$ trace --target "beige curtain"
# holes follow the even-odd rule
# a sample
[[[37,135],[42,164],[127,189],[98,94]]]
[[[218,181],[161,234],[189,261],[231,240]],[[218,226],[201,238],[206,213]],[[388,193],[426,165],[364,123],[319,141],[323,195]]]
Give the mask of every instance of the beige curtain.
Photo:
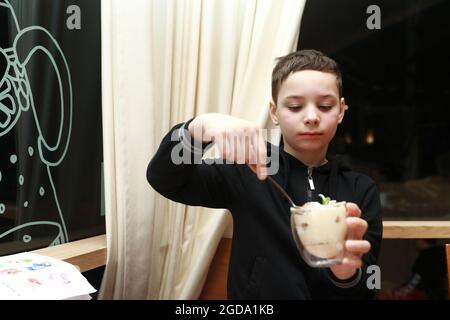
[[[164,135],[174,125],[204,112],[220,112],[235,115],[264,125],[268,118],[268,104],[270,97],[270,79],[274,58],[295,50],[305,0],[211,0],[133,1],[112,0],[102,2],[103,94],[103,111],[106,208],[108,259],[100,294],[102,299],[195,299],[199,296],[218,243],[232,218],[225,211],[186,206],[172,202],[158,195],[146,182],[146,167]]]

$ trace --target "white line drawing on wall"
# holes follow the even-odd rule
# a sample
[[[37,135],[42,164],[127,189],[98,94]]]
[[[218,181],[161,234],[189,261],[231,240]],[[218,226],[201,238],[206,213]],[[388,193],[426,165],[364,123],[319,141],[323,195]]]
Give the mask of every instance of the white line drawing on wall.
[[[22,218],[16,218],[16,224],[9,229],[0,233],[0,240],[15,233],[13,239],[26,243],[32,241],[33,231],[37,228],[51,226],[54,230],[50,233],[53,235],[46,245],[54,245],[69,242],[66,225],[52,174],[52,168],[59,167],[67,152],[70,140],[72,127],[72,112],[73,102],[71,76],[66,58],[58,43],[48,30],[40,26],[32,26],[21,29],[18,22],[14,9],[8,0],[0,0],[0,8],[9,18],[9,34],[12,46],[4,48],[0,41],[0,143],[3,136],[14,131],[24,115],[28,114],[31,120],[25,124],[35,124],[36,135],[24,147],[25,151],[20,154],[3,155],[9,157],[8,164],[17,166],[17,190],[21,191],[35,172],[25,162],[35,163],[39,161],[48,182],[48,187],[41,185],[35,187],[37,191],[30,195],[23,192],[17,198],[15,206],[9,206],[26,210],[38,210],[33,206],[37,201],[32,200],[48,197],[57,211],[54,221],[46,221],[38,219],[27,221]],[[59,122],[57,132],[57,139],[51,143],[49,137],[46,137],[38,115],[30,81],[30,72],[26,69],[35,54],[44,54],[53,68],[59,92]],[[0,216],[8,214],[8,205],[2,202],[2,197],[0,193]],[[5,169],[0,167],[0,184],[5,182]],[[33,218],[34,214],[26,213]]]

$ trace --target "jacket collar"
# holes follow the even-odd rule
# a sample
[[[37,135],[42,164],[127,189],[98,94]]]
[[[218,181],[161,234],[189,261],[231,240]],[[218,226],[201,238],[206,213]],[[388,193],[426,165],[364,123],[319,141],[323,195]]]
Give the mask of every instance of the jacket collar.
[[[272,148],[277,148],[279,155],[280,166],[279,167],[279,173],[273,176],[276,181],[286,189],[291,171],[295,169],[300,170],[304,170],[306,173],[307,166],[292,155],[284,151],[283,147],[280,147],[272,145],[268,145],[268,155],[270,156]],[[317,172],[330,175],[329,184],[330,196],[333,199],[337,199],[337,195],[339,180],[339,172],[352,170],[351,168],[342,162],[342,160],[337,156],[327,155],[328,162],[325,164],[314,168],[314,172]]]

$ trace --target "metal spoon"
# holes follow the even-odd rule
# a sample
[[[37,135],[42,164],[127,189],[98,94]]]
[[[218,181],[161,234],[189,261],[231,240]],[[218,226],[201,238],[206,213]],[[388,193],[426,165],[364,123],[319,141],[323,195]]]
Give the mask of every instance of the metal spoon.
[[[292,199],[287,193],[274,179],[269,176],[267,176],[267,178],[288,200],[290,203],[292,207],[296,208],[300,207],[294,203]]]
[[[294,241],[296,245],[299,252],[302,252],[302,247],[295,225],[295,209],[300,207],[295,204],[292,199],[282,187],[273,179],[269,176],[267,176],[268,180],[277,188],[290,203],[291,204],[290,217],[290,222],[291,232],[293,235]]]

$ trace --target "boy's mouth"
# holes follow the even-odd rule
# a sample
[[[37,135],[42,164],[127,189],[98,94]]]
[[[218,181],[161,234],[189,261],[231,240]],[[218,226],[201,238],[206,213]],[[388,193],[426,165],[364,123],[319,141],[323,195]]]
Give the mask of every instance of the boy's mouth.
[[[305,133],[301,133],[298,135],[305,136],[319,136],[323,134],[319,132],[303,132]]]
[[[322,133],[318,132],[305,132],[298,134],[299,138],[303,140],[313,140],[320,139],[320,138],[322,135]]]

